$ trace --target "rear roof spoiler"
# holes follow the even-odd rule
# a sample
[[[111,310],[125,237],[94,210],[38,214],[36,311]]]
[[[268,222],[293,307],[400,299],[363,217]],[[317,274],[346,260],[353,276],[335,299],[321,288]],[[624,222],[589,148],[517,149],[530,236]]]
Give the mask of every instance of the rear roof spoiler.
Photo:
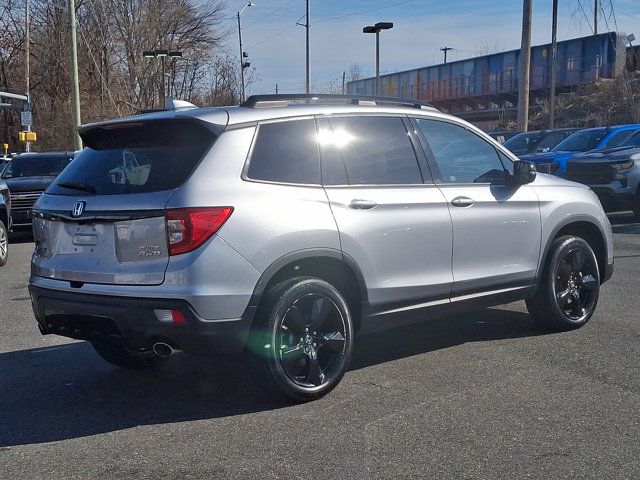
[[[187,101],[177,99],[167,96],[165,99],[165,108],[139,109],[134,115],[138,115],[168,111],[177,111],[197,108],[199,107]]]

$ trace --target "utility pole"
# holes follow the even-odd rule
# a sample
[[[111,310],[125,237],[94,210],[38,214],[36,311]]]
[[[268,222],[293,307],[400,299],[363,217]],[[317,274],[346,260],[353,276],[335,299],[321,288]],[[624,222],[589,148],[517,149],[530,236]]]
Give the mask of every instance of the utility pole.
[[[342,95],[346,94],[345,93],[346,79],[346,71],[343,71],[342,80]]]
[[[75,0],[69,0],[69,5],[70,36],[72,81],[71,95],[72,99],[73,127],[74,150],[78,150],[82,149],[82,142],[78,132],[78,128],[81,123],[80,101],[78,69],[77,46],[76,21]]]
[[[599,34],[598,33],[598,16],[599,4],[599,0],[594,0],[594,36]]]
[[[551,66],[550,84],[549,107],[549,128],[553,130],[555,122],[555,100],[556,88],[557,66],[557,27],[558,5],[558,0],[553,0],[552,13],[552,39],[550,60]]]
[[[245,91],[244,68],[243,50],[242,43],[241,26],[240,17],[240,10],[237,14],[238,31],[239,39],[240,60],[241,90],[241,102],[245,102]]]
[[[306,84],[306,93],[309,94],[310,92],[310,0],[306,0],[306,22],[305,26],[306,30]]]
[[[532,15],[532,6],[533,0],[523,0],[523,11],[522,34],[520,60],[519,91],[518,106],[518,130],[525,133],[528,129],[528,121],[530,78],[531,37]]]
[[[448,51],[450,51],[454,50],[454,48],[445,46],[439,49],[444,52],[444,62],[446,65],[447,61],[447,55]]]
[[[278,94],[278,85],[276,82],[275,87],[275,94]]]
[[[27,97],[27,106],[29,112],[30,110],[30,0],[25,0],[25,94]],[[30,141],[25,141],[25,152],[30,152]],[[31,131],[31,125],[23,125],[26,131]]]

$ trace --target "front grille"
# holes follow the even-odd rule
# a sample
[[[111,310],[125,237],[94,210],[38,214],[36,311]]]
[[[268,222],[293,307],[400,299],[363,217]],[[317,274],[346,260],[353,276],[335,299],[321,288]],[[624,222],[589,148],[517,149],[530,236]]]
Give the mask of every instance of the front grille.
[[[26,209],[31,209],[35,203],[42,193],[42,191],[28,191],[26,192],[20,192],[10,193],[11,205],[12,210]]]
[[[565,176],[566,179],[588,185],[599,185],[608,184],[614,179],[614,172],[612,167],[608,165],[569,163]]]

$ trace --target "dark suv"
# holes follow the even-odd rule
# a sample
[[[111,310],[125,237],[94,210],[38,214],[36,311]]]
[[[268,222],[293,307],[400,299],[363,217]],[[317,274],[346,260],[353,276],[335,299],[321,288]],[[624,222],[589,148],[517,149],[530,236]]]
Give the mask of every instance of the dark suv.
[[[14,157],[1,174],[1,178],[8,186],[11,198],[13,221],[13,229],[31,228],[31,211],[34,204],[43,192],[71,161],[74,157],[74,152],[48,152],[46,153],[23,153]]]

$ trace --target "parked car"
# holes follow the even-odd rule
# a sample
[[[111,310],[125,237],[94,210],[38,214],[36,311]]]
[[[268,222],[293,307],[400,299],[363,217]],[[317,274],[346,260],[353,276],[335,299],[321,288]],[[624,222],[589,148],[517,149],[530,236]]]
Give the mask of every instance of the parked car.
[[[0,266],[4,266],[8,259],[8,231],[11,227],[11,204],[8,187],[4,181],[0,180]]]
[[[490,137],[497,141],[501,144],[503,144],[508,140],[517,134],[519,132],[507,131],[500,131],[498,132],[490,132],[486,134],[490,136]]]
[[[543,153],[550,150],[563,140],[580,129],[574,128],[570,129],[564,129],[542,130],[526,132],[520,133],[512,137],[505,142],[504,146],[517,156],[536,153]]]
[[[14,229],[31,228],[31,210],[35,202],[56,177],[71,161],[74,157],[74,152],[47,152],[45,153],[23,153],[14,157],[1,174],[0,178],[5,181],[9,188],[12,206],[13,224]]]
[[[11,159],[11,157],[7,155],[3,155],[1,156],[0,157],[0,174],[2,173],[4,169],[9,163]]]
[[[640,124],[628,124],[628,125],[588,128],[574,133],[557,145],[547,153],[541,153],[519,156],[520,159],[530,161],[535,164],[538,171],[545,173],[549,173],[560,176],[564,176],[568,160],[579,153],[597,149],[617,146],[623,143],[631,135],[640,129]]]
[[[34,312],[42,333],[89,340],[100,357],[123,368],[141,368],[159,364],[176,351],[205,355],[246,353],[257,376],[278,393],[300,401],[316,398],[335,388],[349,366],[356,333],[524,298],[534,321],[548,328],[567,331],[584,325],[594,313],[601,285],[614,272],[611,227],[598,199],[587,187],[540,173],[469,123],[412,101],[350,96],[271,95],[249,98],[242,106],[200,109],[194,107],[86,125],[78,130],[87,147],[47,190],[34,207],[35,249],[29,286]],[[145,182],[121,183],[110,173],[130,154],[149,169]]]
[[[640,130],[625,141],[624,145],[618,147],[596,150],[575,156],[569,161],[565,177],[570,180],[588,185],[598,196],[606,211],[613,211],[632,210],[636,216],[640,217]]]

